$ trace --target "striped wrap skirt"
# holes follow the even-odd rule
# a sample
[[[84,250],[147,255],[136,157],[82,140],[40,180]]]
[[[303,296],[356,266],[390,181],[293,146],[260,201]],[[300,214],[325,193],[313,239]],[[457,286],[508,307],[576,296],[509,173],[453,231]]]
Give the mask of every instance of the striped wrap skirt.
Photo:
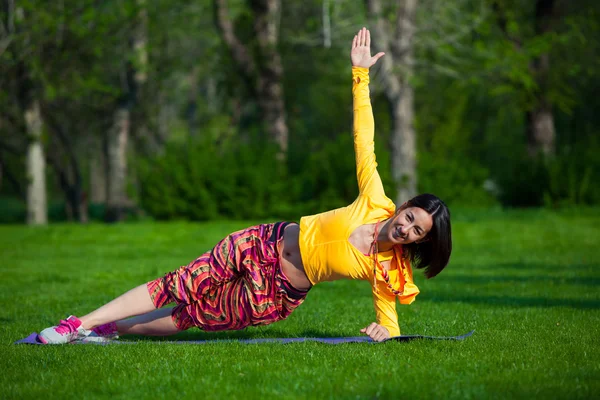
[[[283,238],[284,229],[289,223],[279,222],[254,226],[231,234],[219,242],[211,251],[207,252],[189,264],[148,283],[147,287],[154,305],[158,308],[170,303],[177,303],[172,312],[172,317],[177,329],[184,330],[194,326],[206,331],[237,330],[250,326],[269,324],[287,318],[295,308],[303,302],[308,292],[294,288],[281,269],[278,246]]]

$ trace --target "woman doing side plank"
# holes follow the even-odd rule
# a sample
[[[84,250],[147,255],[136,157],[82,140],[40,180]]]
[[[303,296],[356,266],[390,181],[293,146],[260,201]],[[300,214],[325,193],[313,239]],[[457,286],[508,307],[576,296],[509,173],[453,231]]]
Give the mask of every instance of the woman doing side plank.
[[[441,200],[430,194],[419,195],[398,207],[386,196],[378,173],[374,149],[374,121],[369,95],[369,70],[384,54],[370,55],[370,32],[363,27],[354,38],[351,52],[353,85],[354,139],[359,195],[353,203],[345,207],[300,219],[300,223],[282,222],[254,226],[228,235],[213,248],[189,264],[129,291],[96,310],[79,318],[72,316],[40,333],[40,340],[50,344],[66,343],[83,338],[102,341],[128,334],[145,335],[171,335],[195,326],[204,331],[237,330],[249,326],[269,324],[287,318],[304,300],[311,287],[321,282],[342,279],[367,280],[371,285],[377,321],[360,330],[377,342],[400,334],[395,306],[397,297],[402,305],[412,303],[419,291],[413,281],[412,268],[424,268],[427,278],[435,277],[448,263],[451,252],[451,228],[448,208]],[[162,307],[174,303],[173,307]]]

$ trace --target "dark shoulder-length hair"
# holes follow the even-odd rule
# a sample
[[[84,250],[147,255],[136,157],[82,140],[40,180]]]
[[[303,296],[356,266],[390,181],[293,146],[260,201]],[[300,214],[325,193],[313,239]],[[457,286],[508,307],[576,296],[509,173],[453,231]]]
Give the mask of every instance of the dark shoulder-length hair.
[[[413,198],[402,205],[401,209],[412,207],[418,207],[424,210],[432,216],[433,223],[431,229],[424,239],[418,243],[414,242],[403,246],[403,252],[414,268],[421,269],[425,269],[424,273],[427,278],[433,278],[445,268],[449,261],[452,249],[450,214],[449,210],[443,201],[434,195],[430,194],[422,194]]]

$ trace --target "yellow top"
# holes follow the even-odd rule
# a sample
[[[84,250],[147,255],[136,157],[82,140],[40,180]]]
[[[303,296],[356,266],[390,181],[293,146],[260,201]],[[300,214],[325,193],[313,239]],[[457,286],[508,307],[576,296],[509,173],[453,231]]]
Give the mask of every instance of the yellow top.
[[[369,77],[367,68],[352,67],[353,78],[354,142],[359,192],[357,199],[349,206],[311,216],[301,217],[299,244],[305,271],[312,284],[340,279],[359,279],[371,282],[377,323],[387,328],[391,336],[399,336],[400,332],[395,307],[395,296],[388,287],[381,275],[381,265],[378,266],[376,285],[372,286],[374,266],[372,256],[363,254],[349,242],[350,235],[359,226],[378,222],[392,217],[395,211],[395,205],[385,194],[380,177],[376,169],[377,165],[374,150],[374,121],[369,94]],[[403,294],[397,295],[401,304],[411,304],[419,292],[412,278],[412,271],[408,261],[400,262],[401,252],[399,248],[385,252],[379,252],[378,261],[392,260],[389,272],[389,279],[392,286]]]

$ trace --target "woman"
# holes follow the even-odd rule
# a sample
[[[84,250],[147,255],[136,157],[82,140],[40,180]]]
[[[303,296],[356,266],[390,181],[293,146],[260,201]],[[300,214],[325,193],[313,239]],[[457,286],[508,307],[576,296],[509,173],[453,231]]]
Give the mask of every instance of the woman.
[[[398,208],[385,195],[381,180],[377,172],[374,150],[374,123],[368,88],[369,79],[368,70],[384,53],[370,57],[370,32],[363,27],[354,38],[351,51],[354,106],[354,137],[359,195],[353,203],[346,207],[315,215],[301,218],[300,224],[283,222],[255,226],[229,235],[211,250],[189,264],[160,278],[135,288],[89,314],[79,318],[73,316],[41,332],[40,339],[46,343],[65,343],[79,339],[104,340],[127,334],[146,335],[171,335],[194,326],[206,331],[242,329],[248,326],[266,324],[284,319],[303,301],[311,287],[317,283],[345,278],[371,281],[377,321],[360,330],[377,342],[400,334],[395,306],[397,296],[401,304],[410,304],[419,292],[413,281],[411,264],[418,268],[426,268],[425,275],[430,278],[438,274],[448,263],[451,251],[451,235],[449,211],[443,202],[433,195],[426,194],[415,197]],[[160,308],[173,301],[177,305],[170,308]]]

